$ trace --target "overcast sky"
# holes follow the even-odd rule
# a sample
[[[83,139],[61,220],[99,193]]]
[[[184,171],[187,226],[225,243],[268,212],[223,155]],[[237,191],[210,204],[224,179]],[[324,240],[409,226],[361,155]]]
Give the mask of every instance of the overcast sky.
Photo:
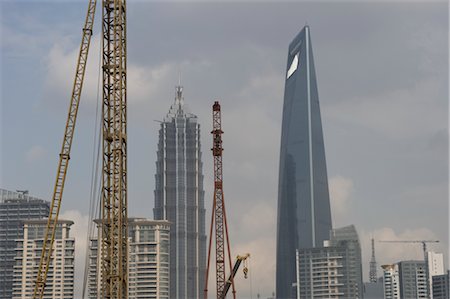
[[[251,252],[250,280],[239,278],[238,291],[244,298],[269,296],[275,287],[275,245],[278,168],[284,83],[288,44],[306,23],[310,25],[322,116],[334,227],[356,224],[363,250],[363,274],[367,281],[371,235],[378,239],[438,239],[442,242],[429,248],[448,254],[448,4],[444,2],[373,2],[213,3],[128,1],[128,85],[129,215],[153,218],[154,182],[158,125],[154,120],[162,120],[173,100],[180,69],[185,101],[201,123],[207,214],[209,220],[212,199],[211,108],[214,99],[221,99],[224,135],[224,185],[233,255]],[[1,166],[0,187],[12,190],[29,189],[32,195],[47,199],[51,197],[86,7],[87,1],[50,2],[32,1],[1,1]],[[62,207],[63,217],[77,221],[73,231],[77,238],[77,275],[82,273],[85,228],[88,211],[99,63],[99,15],[98,13]],[[376,243],[378,265],[422,256],[421,245],[394,245]]]

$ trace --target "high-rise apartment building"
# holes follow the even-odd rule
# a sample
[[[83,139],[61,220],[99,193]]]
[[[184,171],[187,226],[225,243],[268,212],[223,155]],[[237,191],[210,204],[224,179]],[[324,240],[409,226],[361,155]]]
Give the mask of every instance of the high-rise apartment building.
[[[169,242],[170,222],[162,220],[151,220],[143,218],[128,218],[128,224],[129,248],[128,257],[129,299],[169,299]],[[88,299],[102,299],[101,290],[101,274],[98,270],[100,267],[100,260],[101,251],[98,247],[98,239],[94,238],[90,240],[88,279]],[[102,221],[96,220],[99,235],[101,232],[100,225]]]
[[[13,275],[13,284],[12,291],[14,299],[25,299],[32,298],[36,279],[40,261],[47,223],[46,219],[40,220],[28,220],[23,223],[23,238],[16,240],[16,254]],[[70,228],[73,222],[68,220],[58,220],[57,225],[53,250],[53,258],[50,264],[43,299],[70,299],[74,298],[74,270],[75,248],[75,239],[70,236]]]
[[[289,45],[285,82],[280,155],[278,196],[276,272],[276,298],[292,298],[292,285],[296,280],[295,262],[297,249],[311,248],[323,246],[323,241],[328,239],[330,231],[332,227],[326,163],[317,86],[309,27],[305,26]]]
[[[49,216],[49,202],[28,195],[28,191],[20,191],[16,192],[0,189],[0,299],[12,299],[13,275],[13,269],[15,263],[16,249],[16,239],[23,239],[23,221],[33,219],[41,219]]]
[[[363,298],[362,268],[361,263],[361,250],[358,236],[354,225],[344,227],[330,231],[330,240],[324,241],[324,247],[317,247],[305,249],[299,249],[297,252],[297,270],[296,291],[293,297],[296,298]]]
[[[170,298],[199,298],[203,292],[205,281],[206,256],[205,214],[200,135],[200,126],[195,115],[188,113],[185,106],[181,86],[176,86],[176,92],[175,101],[160,126],[156,165],[155,186],[155,197],[154,218],[158,220],[167,220],[171,223],[170,238]]]
[[[428,274],[428,280],[429,285],[428,290],[430,294],[430,299],[434,299],[434,295],[432,291],[433,287],[433,277],[438,275],[442,275],[445,273],[444,266],[444,261],[443,254],[430,251],[431,252],[427,252]]]
[[[396,264],[390,264],[388,265],[382,265],[383,271],[383,281],[384,295],[384,299],[400,299],[400,285],[399,272],[398,265]]]
[[[402,261],[398,263],[399,272],[400,288],[400,295],[402,299],[416,298],[417,299],[424,299],[428,298],[427,279],[427,270],[426,265],[424,261]]]

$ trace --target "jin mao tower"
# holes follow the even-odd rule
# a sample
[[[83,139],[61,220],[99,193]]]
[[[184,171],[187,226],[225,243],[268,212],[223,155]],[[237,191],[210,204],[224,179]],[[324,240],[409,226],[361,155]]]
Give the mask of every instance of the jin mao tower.
[[[155,220],[167,220],[171,223],[170,234],[170,298],[199,298],[203,290],[206,265],[206,249],[205,216],[202,164],[201,156],[200,129],[196,116],[187,112],[184,102],[182,86],[176,86],[175,101],[160,126],[156,166],[155,185],[155,199],[154,216]]]

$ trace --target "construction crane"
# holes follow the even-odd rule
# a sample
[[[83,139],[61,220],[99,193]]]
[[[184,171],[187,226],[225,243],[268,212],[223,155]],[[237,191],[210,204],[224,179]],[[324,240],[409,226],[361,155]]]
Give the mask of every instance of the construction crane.
[[[69,161],[73,137],[76,123],[77,115],[83,84],[93,27],[96,5],[96,0],[89,0],[87,13],[82,33],[82,39],[77,62],[76,71],[69,108],[61,151],[60,150],[56,179],[53,192],[52,200],[43,243],[41,256],[35,286],[33,294],[33,298],[42,298],[43,296],[52,254],[54,241],[64,188]]]
[[[127,233],[127,153],[126,64],[126,0],[102,0],[102,57],[103,85],[102,132],[103,136],[102,199],[101,245],[101,297],[111,299],[128,299]],[[47,276],[50,266],[55,235],[67,171],[81,93],[82,89],[92,33],[97,0],[90,0],[83,30],[82,40],[80,48],[63,142],[59,161],[49,217],[45,233],[43,246],[38,273],[34,290],[33,298],[43,298]]]
[[[127,262],[128,258],[127,199],[127,89],[126,80],[127,76],[126,25],[126,0],[103,0],[102,21],[103,49],[102,60],[103,82],[102,134],[103,140],[102,192],[101,225],[101,297],[108,299],[128,299],[128,267]]]
[[[421,243],[423,248],[424,259],[426,260],[427,258],[427,243],[439,243],[439,240],[380,240],[377,242],[390,243]]]
[[[243,270],[244,274],[244,277],[247,278],[248,268],[246,264],[247,259],[251,256],[248,252],[246,255],[240,256],[238,255],[231,274],[225,284],[225,286],[223,292],[220,297],[220,299],[224,299],[226,296],[237,272],[242,262],[244,262],[244,266]]]
[[[222,136],[223,132],[221,128],[221,108],[219,102],[215,101],[213,108],[213,128],[212,132],[213,138],[213,146],[212,150],[214,161],[214,193],[210,232],[210,238],[208,250],[208,255],[205,286],[204,293],[204,298],[207,299],[208,285],[208,278],[210,266],[213,232],[213,227],[215,234],[216,271],[216,288],[217,298],[224,298],[220,296],[224,293],[226,283],[225,278],[225,268],[226,260],[225,249],[227,253],[230,271],[232,271],[230,247],[223,190],[223,179],[222,156],[223,149],[222,144]],[[231,282],[233,297],[235,299],[236,298],[236,294],[233,275],[231,275]]]
[[[420,243],[422,244],[424,259],[426,272],[427,290],[428,298],[431,298],[430,293],[430,280],[428,266],[427,244],[428,243],[439,243],[439,240],[381,240],[378,242],[389,243]]]

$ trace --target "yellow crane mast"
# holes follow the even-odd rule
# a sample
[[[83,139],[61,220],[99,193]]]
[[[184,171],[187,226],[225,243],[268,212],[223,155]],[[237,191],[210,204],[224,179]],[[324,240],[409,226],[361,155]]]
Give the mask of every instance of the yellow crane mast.
[[[101,245],[101,297],[109,299],[128,299],[127,234],[127,125],[126,46],[126,0],[102,0],[102,59],[103,81],[102,132],[103,137],[102,200]],[[96,0],[89,0],[88,10],[84,27],[69,110],[57,173],[48,222],[45,234],[42,253],[34,291],[33,298],[43,298],[49,268],[51,261],[56,229],[62,198],[79,104],[84,78],[95,15]]]
[[[36,282],[33,294],[33,298],[43,298],[48,272],[50,265],[57,223],[61,205],[67,171],[70,158],[70,154],[77,116],[80,98],[82,90],[86,66],[92,33],[96,6],[96,0],[90,0],[83,30],[76,71],[69,108],[62,147],[60,152],[56,178],[50,209],[39,266]]]
[[[102,111],[103,125],[103,171],[102,202],[101,245],[101,298],[110,299],[128,299],[127,234],[127,140],[127,95],[126,76],[127,72],[126,53],[126,0],[103,0],[102,24],[103,46],[102,62],[103,78],[103,106]]]

